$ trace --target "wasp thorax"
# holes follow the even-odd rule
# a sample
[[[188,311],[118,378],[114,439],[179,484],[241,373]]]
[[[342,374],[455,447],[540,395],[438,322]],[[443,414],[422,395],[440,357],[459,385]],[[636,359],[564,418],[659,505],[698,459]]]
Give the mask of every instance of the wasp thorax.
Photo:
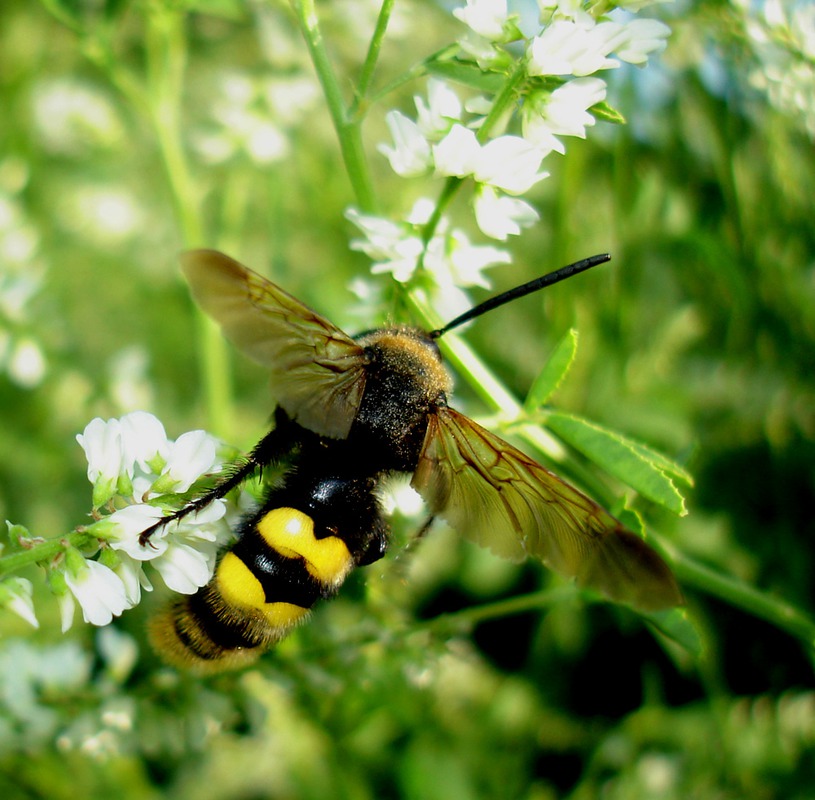
[[[442,363],[438,347],[421,330],[410,328],[381,329],[364,335],[356,341],[364,348],[367,359],[365,391],[352,430],[352,438],[358,437],[369,447],[376,448],[382,468],[409,471],[415,468],[427,428],[428,415],[440,406],[446,405],[446,393],[451,389],[451,379]]]

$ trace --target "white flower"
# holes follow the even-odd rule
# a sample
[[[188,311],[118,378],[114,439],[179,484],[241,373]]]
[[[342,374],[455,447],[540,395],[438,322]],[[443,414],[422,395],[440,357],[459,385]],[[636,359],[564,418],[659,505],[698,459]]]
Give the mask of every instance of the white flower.
[[[216,440],[203,430],[195,430],[183,434],[168,447],[165,466],[160,479],[154,485],[154,491],[181,493],[187,492],[194,482],[203,475],[217,470],[220,465],[217,455]]]
[[[163,558],[155,562],[154,566],[161,575],[165,583],[171,590],[184,594],[193,594],[210,580],[214,569],[215,559],[215,546],[203,550],[184,543],[172,542],[167,549]]]
[[[125,593],[128,603],[128,607],[135,607],[140,601],[142,587],[147,591],[152,591],[152,586],[144,573],[141,562],[133,558],[124,551],[119,551],[117,555],[117,564],[111,567],[116,575],[120,578],[125,589]]]
[[[492,238],[503,241],[507,239],[509,235],[517,235],[521,233],[521,229],[535,224],[539,218],[538,213],[528,204],[521,200],[501,195],[490,186],[481,185],[476,193],[474,204],[476,220],[479,227],[483,233]]]
[[[521,137],[508,135],[491,140],[483,147],[477,156],[473,175],[476,181],[492,185],[510,194],[523,194],[538,182],[548,176],[548,172],[539,172],[539,168],[544,155],[542,151]]]
[[[543,23],[553,18],[573,20],[586,27],[590,27],[595,24],[595,20],[588,11],[584,9],[584,0],[538,0],[538,4],[540,11],[540,18]],[[653,0],[643,0],[643,2],[653,2]]]
[[[65,581],[82,608],[84,621],[97,625],[108,625],[114,616],[118,616],[130,605],[123,582],[111,569],[96,561],[86,560],[75,550],[69,550],[66,554],[66,566]]]
[[[87,473],[89,481],[93,484],[93,507],[100,507],[115,494],[120,475],[123,470],[123,462],[124,456],[122,446],[120,424],[118,420],[112,419],[106,422],[100,418],[94,418],[85,428],[83,433],[76,436],[77,441],[84,450],[88,464]]]
[[[434,237],[429,244],[424,262],[425,267],[433,276],[436,284],[441,287],[460,287],[479,286],[489,289],[490,283],[482,274],[485,269],[498,264],[511,262],[511,257],[507,252],[491,246],[472,245],[464,232],[459,230],[454,230],[448,235]]]
[[[96,535],[108,541],[112,548],[127,553],[130,557],[139,561],[151,560],[160,557],[167,549],[166,528],[159,528],[151,538],[149,544],[142,546],[138,540],[140,534],[160,520],[165,515],[161,508],[147,504],[134,504],[117,510],[94,525],[93,530]]]
[[[619,62],[606,56],[612,51],[615,38],[620,35],[623,26],[612,22],[603,22],[591,28],[587,28],[573,21],[558,19],[544,29],[540,36],[534,38],[529,48],[529,75],[567,75],[586,76],[600,70],[619,67]]]
[[[379,151],[387,157],[393,170],[402,177],[413,177],[425,174],[431,167],[431,150],[418,125],[400,112],[391,110],[385,117],[394,142],[394,148],[383,144],[378,147]]]
[[[75,602],[73,596],[69,590],[57,595],[61,624],[61,632],[64,634],[71,628],[75,609]]]
[[[141,411],[136,411],[123,416],[120,420],[121,439],[124,463],[130,465],[137,464],[146,473],[154,471],[156,464],[165,462],[169,445],[163,424],[154,415]]]
[[[524,138],[542,148],[548,147],[562,153],[565,149],[556,136],[561,135],[576,136],[585,139],[587,126],[595,125],[595,118],[586,110],[594,105],[603,101],[606,95],[606,83],[598,78],[579,78],[570,81],[550,93],[544,92],[536,93],[528,97],[524,105],[522,116]]]
[[[34,610],[32,592],[32,585],[30,581],[22,577],[12,576],[0,583],[0,603],[19,616],[35,628],[40,627]]]
[[[485,39],[496,42],[501,41],[504,35],[504,26],[507,21],[507,5],[506,0],[467,0],[466,8],[457,8],[453,10],[454,16],[464,23],[474,32]]]
[[[462,177],[473,175],[476,181],[493,185],[511,194],[522,194],[549,174],[537,171],[545,153],[519,136],[499,136],[481,147],[473,131],[456,124],[450,132],[433,150],[437,173]]]
[[[376,274],[391,272],[395,279],[401,282],[409,280],[415,270],[423,248],[421,239],[402,225],[371,215],[363,215],[356,209],[351,208],[346,211],[346,217],[364,233],[366,238],[351,240],[351,248],[365,253],[375,262],[371,270]]]
[[[672,30],[662,22],[652,19],[635,19],[625,24],[622,39],[614,48],[618,58],[633,64],[644,64],[649,54],[663,51],[667,44],[666,40]]]
[[[447,135],[437,144],[433,146],[433,157],[437,175],[465,177],[474,171],[481,148],[474,132],[460,124],[455,124]]]
[[[407,236],[396,243],[389,259],[376,262],[371,269],[372,274],[382,274],[391,273],[394,279],[400,282],[406,282],[413,276],[423,249],[423,245],[420,238],[416,236]]]
[[[420,133],[428,140],[437,141],[447,134],[454,122],[460,120],[462,111],[461,102],[456,94],[445,81],[432,78],[428,80],[428,104],[419,96],[414,97],[417,113],[417,125]]]
[[[418,198],[415,202],[411,210],[405,220],[412,225],[419,226],[423,226],[430,220],[436,205],[434,201],[428,198]],[[437,230],[441,229],[437,226]]]

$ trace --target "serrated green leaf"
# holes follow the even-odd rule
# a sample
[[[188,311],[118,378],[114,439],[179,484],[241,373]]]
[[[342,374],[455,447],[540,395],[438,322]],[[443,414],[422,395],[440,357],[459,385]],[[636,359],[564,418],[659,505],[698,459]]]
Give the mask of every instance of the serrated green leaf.
[[[569,444],[613,475],[632,487],[643,496],[683,517],[687,513],[683,497],[669,475],[674,473],[666,469],[665,464],[672,463],[663,457],[656,459],[649,457],[652,451],[620,434],[577,416],[559,412],[552,412],[546,415],[546,426]]]
[[[646,460],[650,461],[659,469],[688,486],[694,486],[694,478],[686,469],[676,462],[642,443],[628,438],[623,439]]]
[[[578,336],[577,330],[572,327],[558,343],[542,368],[532,385],[524,403],[524,408],[529,412],[534,411],[546,402],[562,382],[569,370],[577,352]]]
[[[621,113],[605,102],[602,102],[590,107],[589,112],[598,119],[615,124],[626,124],[626,119]]]

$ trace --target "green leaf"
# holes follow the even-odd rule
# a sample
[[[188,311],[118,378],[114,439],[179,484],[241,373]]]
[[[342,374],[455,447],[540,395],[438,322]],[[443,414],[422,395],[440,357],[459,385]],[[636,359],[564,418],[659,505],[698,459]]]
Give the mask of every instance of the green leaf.
[[[594,423],[574,415],[558,412],[551,412],[546,415],[546,426],[566,442],[645,497],[683,517],[687,512],[683,497],[672,480],[672,476],[680,478],[687,483],[691,482],[689,474],[678,465],[641,444]]]
[[[481,91],[491,93],[499,92],[507,80],[507,76],[500,73],[484,71],[472,62],[466,62],[455,59],[449,60],[430,60],[424,63],[426,70],[432,75],[445,78]]]
[[[591,107],[588,111],[598,119],[615,124],[626,124],[626,119],[621,113],[605,102],[601,102]]]
[[[703,651],[702,639],[699,632],[689,617],[686,608],[677,608],[664,611],[642,614],[645,620],[662,635],[678,644],[696,659],[701,658]]]
[[[524,407],[528,412],[532,412],[544,404],[560,385],[568,372],[574,360],[576,354],[578,341],[578,334],[576,329],[572,328],[567,333],[558,343],[534,381],[524,403]]]

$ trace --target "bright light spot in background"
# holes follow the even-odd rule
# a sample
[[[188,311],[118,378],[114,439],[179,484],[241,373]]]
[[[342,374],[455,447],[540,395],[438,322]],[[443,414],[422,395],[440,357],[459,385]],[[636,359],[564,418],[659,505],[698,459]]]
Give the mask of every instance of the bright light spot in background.
[[[38,344],[33,339],[23,338],[15,343],[8,362],[7,369],[10,378],[23,388],[31,389],[40,384],[44,377],[47,369],[45,358]]]
[[[35,126],[44,147],[51,152],[75,155],[96,147],[109,147],[125,134],[113,105],[102,92],[91,85],[72,79],[59,78],[42,82],[35,87],[32,100],[32,112]]]
[[[123,189],[110,186],[85,186],[75,190],[72,197],[66,197],[58,213],[62,222],[66,227],[83,236],[90,236],[99,244],[108,245],[120,242],[142,231],[144,223],[144,212],[130,193]]]

